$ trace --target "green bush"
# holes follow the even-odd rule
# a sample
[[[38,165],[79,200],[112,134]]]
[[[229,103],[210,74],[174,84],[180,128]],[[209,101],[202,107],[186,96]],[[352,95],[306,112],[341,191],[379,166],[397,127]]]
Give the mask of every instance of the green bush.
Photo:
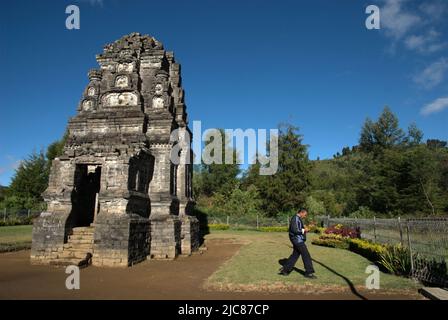
[[[225,224],[210,224],[208,226],[210,231],[211,230],[227,230],[229,229],[229,225]]]
[[[378,244],[362,239],[347,239],[349,245],[348,249],[353,252],[359,254],[373,262],[377,262],[381,260],[381,256],[386,250],[386,246]]]
[[[262,232],[288,232],[288,227],[274,226],[272,227],[260,227],[258,230]]]
[[[322,246],[335,248],[344,249],[348,249],[349,245],[346,239],[340,238],[341,239],[335,238],[317,238],[312,241],[312,244]]]
[[[408,249],[400,245],[396,245],[392,246],[387,246],[384,251],[380,253],[380,258],[378,264],[390,273],[398,275],[402,275],[406,276],[410,275],[411,271],[411,262],[410,253]]]
[[[33,224],[33,217],[27,217],[21,218],[16,217],[12,218],[9,218],[5,220],[0,220],[0,227],[5,226],[27,225],[29,225]]]

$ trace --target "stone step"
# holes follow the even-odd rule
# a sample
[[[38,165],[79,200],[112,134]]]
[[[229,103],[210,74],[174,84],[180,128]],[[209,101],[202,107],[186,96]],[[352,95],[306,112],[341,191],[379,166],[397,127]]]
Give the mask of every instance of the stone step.
[[[93,234],[89,235],[69,235],[68,239],[70,240],[68,241],[75,241],[82,240],[89,241],[93,241],[94,237],[93,238]]]
[[[50,261],[50,265],[63,266],[73,265],[77,266],[81,263],[82,259],[77,259],[73,258],[73,259],[66,258],[60,259]]]
[[[72,234],[70,235],[77,236],[93,236],[94,233],[92,232],[87,232],[81,231],[79,232],[72,232]]]
[[[93,239],[79,238],[71,238],[69,237],[68,243],[75,245],[79,245],[88,244],[92,245],[94,242],[94,240]]]
[[[72,228],[73,232],[87,232],[91,231],[92,232],[94,231],[94,227],[90,227],[91,226],[87,227],[76,227]]]
[[[448,290],[446,289],[435,287],[422,287],[424,288],[420,289],[420,293],[426,297],[427,298],[433,300],[448,300]]]
[[[72,229],[72,234],[75,235],[93,235],[94,231],[94,227],[76,227]]]
[[[74,265],[79,267],[82,268],[89,266],[91,263],[91,257],[87,257],[82,259],[78,258],[60,258],[56,260],[51,261],[50,263],[51,265],[60,266],[65,266]]]
[[[65,258],[72,259],[74,258],[79,259],[84,259],[90,254],[91,256],[91,253],[84,251],[86,250],[81,251],[69,249],[65,249],[59,256],[58,254],[58,258],[63,259],[67,259]]]
[[[64,250],[67,249],[74,249],[83,250],[87,252],[92,251],[93,247],[92,243],[75,243],[69,242],[63,245]]]

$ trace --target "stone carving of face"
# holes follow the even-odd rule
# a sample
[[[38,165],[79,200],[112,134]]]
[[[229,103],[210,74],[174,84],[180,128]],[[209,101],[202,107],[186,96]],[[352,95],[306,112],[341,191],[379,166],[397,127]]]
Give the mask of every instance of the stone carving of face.
[[[128,77],[124,76],[119,76],[118,78],[117,76],[116,83],[116,87],[123,88],[128,86]]]
[[[153,108],[158,109],[163,108],[164,106],[164,102],[163,98],[159,97],[155,97],[154,99],[153,97]]]
[[[126,72],[132,72],[133,70],[133,63],[122,63],[118,65],[117,70],[119,72],[125,71]]]
[[[163,93],[163,85],[161,84],[156,84],[155,89],[155,94],[158,95],[162,95]]]
[[[88,96],[94,96],[95,94],[95,88],[91,87],[89,87],[88,90]]]
[[[103,103],[107,106],[133,106],[137,105],[138,100],[136,95],[133,93],[124,92],[126,93],[111,93],[104,97]]]
[[[93,104],[91,100],[87,100],[83,102],[82,106],[84,111],[88,111],[92,109],[93,108]]]

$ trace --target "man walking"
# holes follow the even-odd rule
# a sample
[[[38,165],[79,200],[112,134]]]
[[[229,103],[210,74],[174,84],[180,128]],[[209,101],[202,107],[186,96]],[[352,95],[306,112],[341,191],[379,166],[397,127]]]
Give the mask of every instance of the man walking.
[[[293,246],[293,251],[291,255],[286,262],[280,272],[280,276],[281,275],[287,276],[291,272],[299,257],[302,256],[303,263],[305,268],[305,277],[315,279],[314,270],[310,254],[305,243],[306,239],[306,230],[302,219],[306,217],[307,213],[307,209],[301,209],[291,218],[289,228],[289,237],[291,242]]]

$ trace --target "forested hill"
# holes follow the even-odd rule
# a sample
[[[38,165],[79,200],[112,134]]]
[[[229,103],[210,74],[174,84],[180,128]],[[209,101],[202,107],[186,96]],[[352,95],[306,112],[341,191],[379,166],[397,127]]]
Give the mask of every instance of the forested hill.
[[[327,212],[336,215],[364,216],[383,215],[395,216],[400,215],[422,216],[448,214],[448,153],[447,142],[434,139],[423,141],[424,133],[414,124],[410,125],[406,132],[400,128],[398,119],[387,106],[377,120],[367,119],[363,125],[359,139],[359,145],[351,148],[346,147],[331,160],[315,161],[312,172],[312,189],[311,194],[314,199],[324,205]]]
[[[395,216],[414,216],[443,215],[448,214],[448,149],[445,142],[436,140],[429,140],[425,143],[419,142],[412,143],[406,142],[365,152],[362,147],[344,148],[342,154],[335,155],[334,159],[313,161],[311,198],[325,208],[325,212],[334,215],[369,217],[376,215]]]

